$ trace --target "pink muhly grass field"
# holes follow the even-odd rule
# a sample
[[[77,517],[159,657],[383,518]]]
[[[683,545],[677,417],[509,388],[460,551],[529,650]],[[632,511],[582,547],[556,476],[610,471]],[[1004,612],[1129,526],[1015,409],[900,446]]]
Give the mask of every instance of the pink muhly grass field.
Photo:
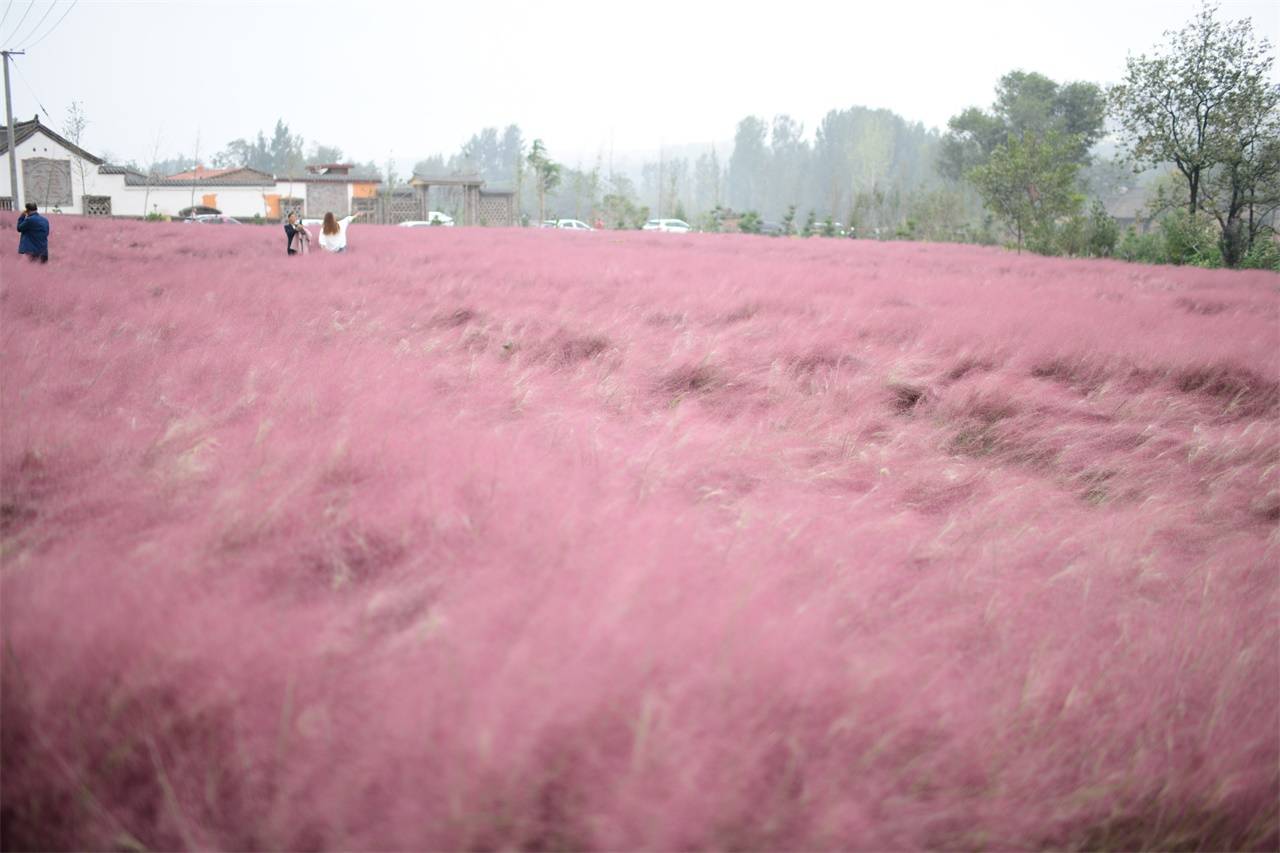
[[[975,247],[724,236],[353,226],[347,255],[286,258],[280,228],[193,227],[54,217],[49,266],[0,259],[0,550],[3,590],[3,848],[533,848],[1259,848],[1280,845],[1280,276],[1050,259]]]

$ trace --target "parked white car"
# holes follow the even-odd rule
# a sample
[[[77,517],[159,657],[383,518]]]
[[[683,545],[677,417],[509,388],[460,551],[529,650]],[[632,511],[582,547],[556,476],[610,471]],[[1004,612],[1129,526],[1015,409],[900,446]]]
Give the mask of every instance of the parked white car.
[[[689,233],[692,229],[688,223],[682,220],[676,219],[650,219],[643,225],[643,230],[648,231],[655,231],[673,233]]]
[[[241,224],[238,220],[230,216],[223,214],[199,214],[182,220],[187,224]]]
[[[589,231],[593,231],[593,228],[580,220],[570,219],[561,219],[555,221],[554,227],[566,230]]]

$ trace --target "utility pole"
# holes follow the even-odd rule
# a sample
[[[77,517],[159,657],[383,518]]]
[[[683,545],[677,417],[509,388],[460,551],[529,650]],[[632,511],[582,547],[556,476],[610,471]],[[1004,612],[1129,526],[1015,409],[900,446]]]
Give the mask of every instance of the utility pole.
[[[4,70],[5,101],[8,154],[11,188],[12,210],[17,211],[21,209],[17,176],[17,166],[15,144],[15,134],[11,99],[9,65],[14,55],[24,55],[25,51],[0,51],[3,58]]]

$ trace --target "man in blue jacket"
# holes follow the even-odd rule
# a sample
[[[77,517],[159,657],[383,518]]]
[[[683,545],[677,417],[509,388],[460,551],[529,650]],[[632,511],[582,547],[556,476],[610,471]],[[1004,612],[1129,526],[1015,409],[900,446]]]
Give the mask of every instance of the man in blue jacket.
[[[17,221],[17,229],[21,234],[18,253],[28,255],[32,262],[39,260],[42,264],[49,261],[48,250],[48,237],[50,229],[48,220],[37,212],[37,204],[28,202],[25,206],[25,211],[19,217]]]

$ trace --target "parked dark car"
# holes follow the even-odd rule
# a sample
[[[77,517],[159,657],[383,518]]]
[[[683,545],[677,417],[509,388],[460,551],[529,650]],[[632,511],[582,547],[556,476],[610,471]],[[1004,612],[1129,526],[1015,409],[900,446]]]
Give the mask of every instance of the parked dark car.
[[[767,221],[761,221],[759,225],[759,233],[763,235],[774,236],[782,236],[785,232],[783,225],[777,222]]]

